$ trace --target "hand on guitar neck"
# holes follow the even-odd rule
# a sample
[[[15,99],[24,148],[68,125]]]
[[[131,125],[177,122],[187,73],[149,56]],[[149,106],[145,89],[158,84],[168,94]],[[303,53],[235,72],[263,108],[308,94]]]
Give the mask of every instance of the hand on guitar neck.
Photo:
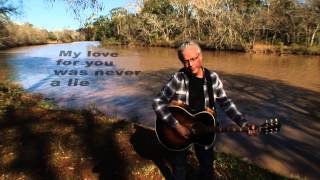
[[[251,136],[255,136],[258,135],[258,128],[253,124],[248,123],[246,126],[248,129],[247,134]]]

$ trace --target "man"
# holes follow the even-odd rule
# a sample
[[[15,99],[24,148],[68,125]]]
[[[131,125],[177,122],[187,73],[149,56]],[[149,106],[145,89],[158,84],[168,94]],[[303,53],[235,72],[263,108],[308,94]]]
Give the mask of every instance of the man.
[[[248,134],[251,135],[256,133],[254,125],[248,125],[247,121],[241,113],[237,109],[233,102],[227,97],[221,81],[215,72],[211,72],[204,68],[202,64],[202,55],[200,46],[195,41],[185,41],[178,49],[178,57],[183,65],[182,69],[174,74],[166,85],[162,89],[158,96],[154,100],[153,107],[156,113],[157,117],[166,122],[184,138],[189,138],[190,133],[189,129],[179,123],[172,115],[168,109],[168,106],[172,100],[184,103],[190,107],[195,112],[199,112],[209,108],[214,109],[214,105],[217,103],[222,107],[227,115],[241,127],[250,126]],[[200,173],[203,179],[213,179],[213,146],[207,147],[200,146],[195,144],[194,147],[200,166]],[[186,173],[186,151],[176,152],[173,162],[173,176],[177,179],[185,179]]]

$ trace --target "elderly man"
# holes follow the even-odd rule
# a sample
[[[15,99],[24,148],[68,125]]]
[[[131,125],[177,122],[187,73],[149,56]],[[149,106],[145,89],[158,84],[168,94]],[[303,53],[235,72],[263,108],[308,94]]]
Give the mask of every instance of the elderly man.
[[[244,117],[237,109],[233,102],[227,97],[221,81],[215,72],[211,72],[203,67],[202,60],[202,55],[200,46],[195,41],[185,41],[178,49],[178,57],[183,65],[182,69],[174,74],[166,85],[162,89],[158,96],[154,100],[153,107],[158,119],[159,119],[165,122],[179,134],[186,139],[188,139],[190,135],[190,130],[178,122],[169,111],[168,106],[172,101],[181,102],[189,106],[195,113],[198,112],[203,111],[207,108],[214,109],[215,104],[219,104],[228,116],[240,126],[243,127],[248,126],[248,122]],[[213,170],[213,146],[202,146],[194,144],[194,148],[200,165],[200,170],[199,174],[203,176],[202,179],[213,179],[214,175]],[[185,179],[186,173],[186,150],[177,152],[173,162],[173,175],[175,179]],[[255,134],[255,126],[250,124],[250,129],[247,134]]]

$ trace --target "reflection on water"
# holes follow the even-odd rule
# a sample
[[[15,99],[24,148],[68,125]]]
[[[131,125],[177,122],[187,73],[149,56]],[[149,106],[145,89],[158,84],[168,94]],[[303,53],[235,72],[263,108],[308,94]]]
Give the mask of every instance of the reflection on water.
[[[153,125],[154,114],[151,108],[151,103],[152,99],[166,80],[169,78],[169,74],[179,69],[181,65],[177,59],[176,50],[168,48],[147,48],[137,47],[133,48],[115,47],[103,49],[98,49],[99,42],[77,42],[68,44],[56,44],[37,46],[17,48],[0,52],[0,76],[1,80],[7,79],[11,79],[22,84],[24,88],[31,92],[40,92],[55,100],[62,106],[81,108],[90,104],[94,105],[106,113],[115,115],[121,118],[125,118],[144,123],[148,125]],[[305,56],[287,56],[253,55],[241,53],[235,53],[215,52],[205,51],[203,54],[204,65],[210,69],[229,74],[239,74],[248,75],[265,78],[271,80],[278,80],[293,86],[301,87],[318,92],[320,92],[320,61],[319,57]],[[110,56],[110,53],[118,53],[117,57]],[[86,87],[86,83],[80,84],[83,81],[88,81],[89,85]],[[166,74],[161,74],[162,70],[168,70]],[[57,72],[67,73],[64,75],[57,75]],[[88,51],[92,52],[88,58]]]

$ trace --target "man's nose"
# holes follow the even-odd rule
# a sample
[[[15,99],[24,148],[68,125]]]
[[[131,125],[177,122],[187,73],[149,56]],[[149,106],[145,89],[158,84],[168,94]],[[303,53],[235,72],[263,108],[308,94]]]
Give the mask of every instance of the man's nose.
[[[190,66],[192,66],[196,63],[195,62],[194,60],[190,60],[189,63]]]

